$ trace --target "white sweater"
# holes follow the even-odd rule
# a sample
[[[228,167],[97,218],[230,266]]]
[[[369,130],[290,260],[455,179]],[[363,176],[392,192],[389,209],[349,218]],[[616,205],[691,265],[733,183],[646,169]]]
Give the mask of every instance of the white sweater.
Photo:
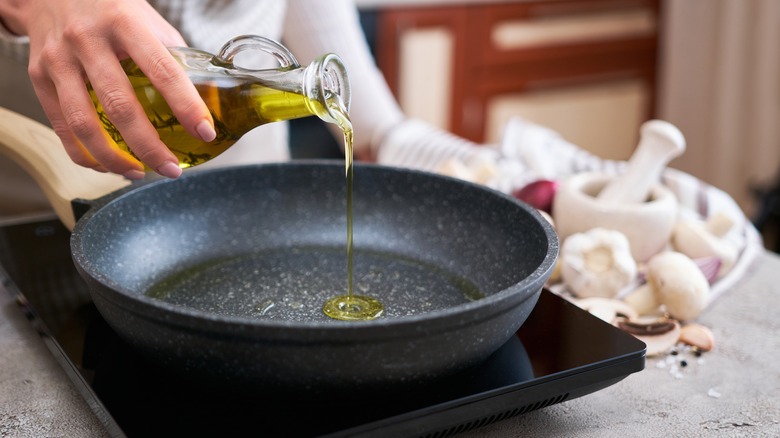
[[[407,121],[372,58],[361,29],[356,7],[351,0],[150,0],[151,4],[174,26],[179,30],[189,45],[214,53],[230,38],[244,34],[256,34],[282,41],[303,65],[308,64],[311,59],[327,52],[337,53],[345,60],[352,88],[352,103],[350,113],[354,128],[355,154],[359,157],[367,157],[386,163],[432,170],[454,156],[466,160],[477,152],[471,143],[418,121]],[[237,145],[208,165],[221,165],[240,162],[253,162],[288,159],[286,124],[274,123],[259,128],[246,135]],[[26,63],[29,47],[28,38],[11,35],[6,29],[0,29],[0,50],[4,55]]]

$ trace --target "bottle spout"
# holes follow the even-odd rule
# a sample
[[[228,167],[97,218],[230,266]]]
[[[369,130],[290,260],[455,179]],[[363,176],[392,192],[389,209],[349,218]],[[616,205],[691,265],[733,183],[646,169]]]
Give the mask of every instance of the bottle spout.
[[[304,93],[308,100],[314,104],[311,110],[324,121],[341,125],[349,111],[351,100],[351,89],[346,69],[343,62],[339,56],[332,53],[328,53],[317,58],[307,67],[304,76]]]

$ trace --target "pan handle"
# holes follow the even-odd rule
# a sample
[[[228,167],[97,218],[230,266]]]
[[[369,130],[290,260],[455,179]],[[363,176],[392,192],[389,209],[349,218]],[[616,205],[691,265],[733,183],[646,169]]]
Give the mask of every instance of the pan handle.
[[[12,159],[18,164],[36,181],[63,224],[71,231],[75,225],[76,219],[70,202],[77,199],[92,200],[129,185],[130,181],[119,175],[99,172],[75,164],[68,156],[60,140],[52,129],[38,122],[4,108],[0,107],[0,155],[4,155]]]

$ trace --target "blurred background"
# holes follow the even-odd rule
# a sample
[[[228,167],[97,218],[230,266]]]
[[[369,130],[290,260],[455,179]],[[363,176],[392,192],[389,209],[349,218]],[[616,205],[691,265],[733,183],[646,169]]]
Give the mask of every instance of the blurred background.
[[[357,0],[366,36],[379,66],[406,113],[480,143],[499,143],[506,120],[518,116],[554,129],[566,139],[605,159],[629,159],[638,141],[639,125],[655,117],[676,124],[687,138],[687,151],[670,165],[729,193],[764,234],[767,247],[777,250],[780,245],[780,127],[780,0]],[[294,121],[291,131],[291,150],[294,158],[341,156],[338,147],[317,117]],[[0,93],[11,99],[30,84],[0,80]],[[0,193],[17,188],[0,186]],[[0,65],[3,76],[11,66]],[[22,172],[12,167],[2,172]],[[42,198],[31,192],[29,200]]]
[[[636,147],[640,123],[652,118],[664,119],[678,126],[687,139],[687,151],[669,164],[729,193],[764,232],[768,247],[778,247],[780,153],[780,2],[773,0],[503,0],[358,0],[365,30],[378,63],[406,113],[478,142],[499,143],[504,125],[510,117],[519,116],[559,131],[566,139],[602,157],[626,160]]]

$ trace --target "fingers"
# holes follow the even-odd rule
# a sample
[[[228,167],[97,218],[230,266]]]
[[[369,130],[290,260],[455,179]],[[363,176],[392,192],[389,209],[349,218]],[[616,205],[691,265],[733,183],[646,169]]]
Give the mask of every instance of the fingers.
[[[60,104],[56,94],[56,89],[50,81],[41,80],[31,77],[35,90],[43,109],[51,123],[52,128],[61,140],[65,149],[72,161],[81,166],[104,172],[107,170],[95,160],[93,156],[83,147],[79,141],[73,134],[62,112]]]
[[[176,157],[161,141],[158,134],[147,118],[126,75],[118,63],[100,63],[103,56],[98,50],[82,57],[85,72],[101,105],[108,118],[137,157],[150,168],[168,177],[177,177],[180,173],[177,169],[171,174],[169,163],[178,168]],[[104,134],[99,138],[90,130],[77,131],[79,126],[69,123],[77,137],[89,146],[90,151],[97,161],[113,172],[123,173],[137,167],[128,161],[129,155],[121,152],[104,141]],[[72,93],[65,91],[59,92],[76,104],[93,106],[91,102],[82,90]],[[104,47],[105,52],[113,54],[109,47]],[[96,112],[92,106],[92,112]],[[84,102],[85,97],[88,101]]]
[[[105,2],[116,7],[84,8],[86,3],[72,3],[76,8],[65,9],[65,3],[47,2],[38,15],[49,20],[38,20],[30,33],[31,49],[29,72],[38,98],[71,159],[78,164],[101,171],[110,171],[135,179],[143,176],[143,165],[131,155],[119,148],[102,127],[84,82],[89,81],[107,116],[134,154],[145,164],[162,175],[175,178],[181,174],[176,158],[161,141],[158,134],[146,116],[125,73],[118,60],[128,56],[134,60],[170,105],[176,118],[193,137],[210,141],[216,136],[211,115],[191,82],[161,40],[180,46],[183,42],[181,35],[144,1]]]
[[[55,132],[59,136],[68,155],[77,164],[103,172],[108,171],[82,144],[75,132],[86,133],[81,135],[89,136],[90,132],[99,138],[102,130],[94,115],[94,108],[91,104],[87,106],[79,105],[67,96],[59,97],[58,92],[58,87],[54,82],[55,77],[60,84],[59,89],[69,89],[61,84],[83,83],[83,76],[76,62],[69,62],[61,56],[52,56],[56,51],[44,50],[36,63],[31,62],[29,69],[29,75],[37,96]],[[56,74],[52,75],[49,70],[57,70]],[[136,167],[140,164],[135,162]],[[106,143],[106,139],[101,142]]]
[[[101,50],[82,51],[81,61],[92,86],[108,117],[121,134],[128,146],[141,161],[159,174],[173,178],[178,177],[181,173],[176,157],[160,140],[157,132],[147,118],[120,64],[103,62],[105,51],[126,53],[133,59],[167,101],[178,121],[196,138],[202,138],[194,127],[199,123],[212,124],[209,112],[186,74],[155,34],[146,27],[138,25],[137,16],[126,14],[115,18],[112,37],[105,42],[112,47],[105,47]],[[111,163],[102,160],[118,159],[116,155],[94,156],[99,161],[112,170]],[[97,151],[90,149],[94,155],[103,149]]]
[[[181,67],[164,46],[158,40],[137,38],[125,42],[128,54],[151,81],[153,85],[162,95],[179,121],[189,134],[206,142],[212,141],[216,136],[213,120],[209,111],[194,86]],[[125,38],[133,36],[128,32],[120,34]]]
[[[208,142],[212,141],[216,136],[211,115],[194,86],[182,68],[154,33],[146,27],[139,27],[132,20],[115,20],[114,50],[121,50],[131,57],[167,102],[178,122],[195,138]],[[86,72],[109,118],[137,157],[150,168],[165,176],[176,177],[181,173],[176,157],[160,142],[158,135],[145,116],[125,75],[118,65],[106,66],[100,64],[100,58],[91,51],[83,56]]]
[[[107,134],[98,120],[94,105],[88,95],[80,60],[68,53],[57,50],[50,44],[43,47],[36,63],[31,63],[29,70],[37,94],[54,130],[62,141],[66,151],[73,161],[80,165],[102,171],[106,170],[136,179],[143,176],[143,166],[126,152],[120,150]],[[127,83],[127,78],[120,69],[118,79]],[[102,53],[98,45],[90,49],[97,53]],[[110,66],[112,64],[103,62],[102,65]],[[110,59],[112,52],[107,50]]]
[[[165,47],[152,33],[149,28],[132,26],[131,22],[125,27],[119,26],[116,34],[119,39],[118,44],[123,48],[150,80],[166,101],[178,120],[191,136],[207,142],[214,140],[216,133],[211,115],[195,87],[182,68]],[[145,150],[134,149],[140,158]],[[138,147],[144,148],[143,144]]]

